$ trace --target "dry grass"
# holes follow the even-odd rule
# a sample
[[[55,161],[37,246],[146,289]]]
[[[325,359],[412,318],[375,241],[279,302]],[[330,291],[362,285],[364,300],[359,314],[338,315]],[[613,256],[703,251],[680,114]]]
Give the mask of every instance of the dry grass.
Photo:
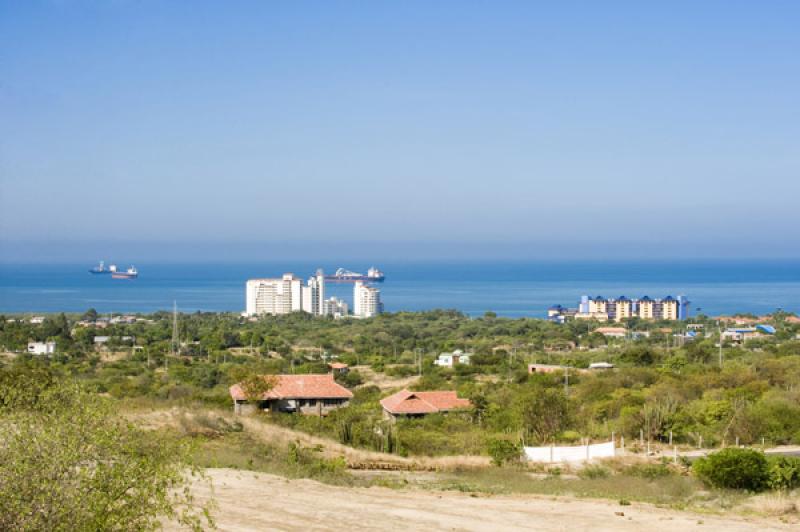
[[[205,407],[174,407],[167,409],[151,408],[143,404],[138,404],[134,410],[126,412],[126,416],[141,426],[151,429],[165,429],[172,428],[187,434],[203,435],[214,431],[207,421],[212,420],[219,425],[241,424],[245,432],[256,440],[278,446],[286,447],[291,443],[298,443],[306,447],[321,447],[322,456],[329,459],[343,457],[348,464],[359,466],[371,464],[395,464],[398,468],[428,470],[455,470],[485,467],[491,462],[487,456],[453,456],[408,458],[390,454],[350,447],[331,439],[312,435],[304,432],[263,421],[257,416],[237,416],[228,410],[216,409]]]
[[[368,366],[364,365],[358,365],[351,369],[357,370],[364,380],[364,385],[371,385],[376,386],[383,391],[389,390],[406,388],[413,385],[419,380],[419,376],[415,375],[404,377],[396,377],[388,376],[382,373],[377,373]]]
[[[782,493],[778,492],[758,495],[751,497],[743,504],[742,509],[753,514],[765,516],[791,518],[792,522],[796,522],[800,521],[800,493]]]

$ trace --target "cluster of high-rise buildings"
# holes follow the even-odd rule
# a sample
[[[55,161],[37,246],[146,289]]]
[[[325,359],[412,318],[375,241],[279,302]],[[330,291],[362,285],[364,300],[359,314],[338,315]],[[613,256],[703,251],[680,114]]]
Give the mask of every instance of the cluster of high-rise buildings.
[[[306,312],[315,316],[323,316],[344,317],[350,315],[347,302],[334,297],[325,299],[325,276],[321,270],[304,283],[302,279],[291,273],[286,273],[280,278],[269,278],[249,279],[246,284],[246,316],[255,316],[265,314],[274,315],[287,314],[293,312]],[[380,290],[361,281],[355,281],[354,286],[352,317],[367,318],[380,314],[383,309],[380,297]]]
[[[566,308],[559,305],[548,308],[548,318],[555,321],[563,321],[568,318],[585,319],[596,319],[600,321],[623,321],[624,319],[636,317],[649,320],[683,320],[689,316],[689,301],[682,295],[676,298],[669,296],[654,299],[647,296],[636,299],[632,299],[622,296],[615,298],[592,297],[584,295],[582,296],[577,309]]]

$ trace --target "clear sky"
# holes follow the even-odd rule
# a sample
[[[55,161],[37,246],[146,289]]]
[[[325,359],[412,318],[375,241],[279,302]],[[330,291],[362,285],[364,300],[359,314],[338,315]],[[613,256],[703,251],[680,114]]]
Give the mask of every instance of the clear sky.
[[[77,1],[0,1],[0,260],[107,257],[114,249],[173,258],[258,258],[269,254],[439,256],[602,257],[695,256],[800,256],[800,1],[527,2]]]

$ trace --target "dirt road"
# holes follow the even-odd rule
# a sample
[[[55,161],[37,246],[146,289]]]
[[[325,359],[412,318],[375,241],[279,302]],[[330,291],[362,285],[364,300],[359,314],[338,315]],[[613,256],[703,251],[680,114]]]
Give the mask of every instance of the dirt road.
[[[793,525],[783,525],[774,520],[703,516],[640,505],[621,506],[612,502],[524,496],[474,496],[453,492],[433,492],[418,490],[393,490],[385,488],[339,488],[308,480],[289,480],[267,474],[226,469],[207,470],[214,483],[214,497],[219,505],[216,514],[220,530],[235,531],[278,530],[446,530],[485,531],[525,530],[572,531],[665,530],[738,531],[791,530]],[[209,488],[198,486],[197,494],[201,499],[209,495]]]

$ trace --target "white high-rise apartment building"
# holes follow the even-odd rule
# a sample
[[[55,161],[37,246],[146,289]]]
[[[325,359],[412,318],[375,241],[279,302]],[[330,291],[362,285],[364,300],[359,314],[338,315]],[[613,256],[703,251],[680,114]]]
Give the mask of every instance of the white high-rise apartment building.
[[[365,285],[362,281],[357,281],[354,286],[354,292],[353,313],[355,317],[367,318],[375,316],[382,312],[382,305],[380,299],[380,289]]]
[[[349,308],[346,302],[335,297],[331,297],[331,298],[323,302],[324,307],[323,314],[332,316],[335,318],[342,318],[348,315]]]
[[[325,285],[324,275],[322,270],[318,270],[315,276],[310,277],[306,285],[302,290],[303,299],[302,310],[316,316],[324,315]]]
[[[284,274],[282,278],[254,279],[248,280],[246,284],[246,315],[251,316],[266,314],[276,315],[289,313],[297,311],[304,311],[316,315],[321,315],[323,310],[324,292],[324,276],[320,270],[316,276],[309,279],[308,286],[303,286],[302,280],[290,273]]]

